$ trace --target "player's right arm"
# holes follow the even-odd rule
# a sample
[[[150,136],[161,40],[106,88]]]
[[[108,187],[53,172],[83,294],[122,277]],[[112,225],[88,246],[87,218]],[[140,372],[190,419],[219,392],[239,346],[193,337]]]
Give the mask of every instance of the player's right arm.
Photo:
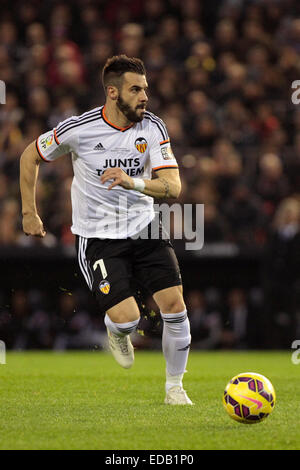
[[[39,170],[40,161],[50,162],[55,160],[61,156],[67,154],[76,147],[77,138],[74,132],[74,128],[77,129],[78,119],[76,115],[59,123],[57,127],[41,135],[27,147],[21,156],[20,163],[20,187],[22,203],[23,226],[23,230],[26,234],[40,237],[44,237],[46,233],[44,229],[43,224],[37,212],[36,201],[36,188]]]
[[[20,159],[20,186],[22,205],[23,226],[23,230],[26,235],[31,235],[39,237],[43,237],[47,234],[44,229],[43,224],[37,212],[36,201],[36,189],[39,167],[41,160],[37,150],[35,142],[32,142],[23,152]]]

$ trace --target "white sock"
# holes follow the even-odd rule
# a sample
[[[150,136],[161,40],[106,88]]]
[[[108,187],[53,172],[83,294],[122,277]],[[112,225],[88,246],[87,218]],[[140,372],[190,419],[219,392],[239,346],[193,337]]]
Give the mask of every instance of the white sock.
[[[113,322],[107,314],[106,314],[104,318],[104,322],[108,329],[113,333],[119,336],[124,336],[129,334],[133,332],[136,328],[139,322],[139,319],[135,320],[131,322],[123,323],[117,323]]]
[[[164,322],[163,330],[162,343],[163,352],[166,362],[166,392],[172,387],[176,385],[182,387],[182,380],[185,370],[188,358],[191,340],[190,329],[190,325],[186,309],[182,312],[174,314],[165,314],[161,312],[161,316]]]

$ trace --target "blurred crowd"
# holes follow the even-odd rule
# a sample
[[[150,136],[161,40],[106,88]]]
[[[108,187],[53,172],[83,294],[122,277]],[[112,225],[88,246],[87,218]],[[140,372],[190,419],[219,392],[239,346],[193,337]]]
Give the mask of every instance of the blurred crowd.
[[[57,351],[73,349],[104,350],[108,349],[106,330],[102,316],[98,314],[96,303],[87,290],[79,288],[71,291],[61,288],[49,295],[49,290],[33,288],[29,290],[18,288],[0,292],[0,325],[1,339],[5,342],[7,349],[23,350],[28,349],[51,349]],[[265,310],[264,293],[260,287],[246,288],[234,287],[228,290],[211,287],[204,289],[195,288],[186,290],[185,298],[190,320],[193,349],[240,349],[287,348],[291,347],[291,338],[300,338],[300,312],[292,325],[290,312],[282,310],[272,323]],[[144,297],[139,293],[137,300],[140,306],[141,316],[136,332],[131,336],[136,349],[161,349],[161,341],[163,324],[158,307],[151,298]]]
[[[10,245],[27,246],[40,244],[70,247],[75,240],[70,232],[71,218],[70,189],[72,170],[70,158],[66,156],[51,164],[41,164],[37,195],[39,211],[48,236],[42,241],[24,236],[21,229],[21,213],[19,187],[19,158],[26,146],[38,136],[64,119],[103,104],[105,98],[101,83],[101,70],[108,57],[121,53],[142,58],[146,66],[149,85],[149,110],[160,116],[166,123],[174,152],[179,162],[183,186],[180,203],[205,203],[205,243],[228,242],[247,248],[265,250],[270,262],[266,267],[266,276],[272,276],[279,285],[283,275],[288,286],[294,285],[297,299],[300,234],[300,106],[292,102],[293,82],[300,79],[300,9],[298,0],[150,0],[72,0],[67,2],[50,0],[2,0],[0,28],[0,78],[6,84],[6,104],[0,107],[0,247]],[[201,310],[206,302],[204,294],[199,294],[198,302]],[[283,290],[280,294],[284,299],[292,297]],[[267,290],[272,298],[273,284]]]
[[[70,292],[63,290],[49,297],[49,292],[34,288],[29,290],[15,289],[8,293],[0,292],[1,303],[0,322],[1,338],[9,349],[51,349],[55,350],[78,349],[102,350],[107,348],[107,338],[105,326],[101,315],[97,314],[97,309],[88,292],[79,288]],[[186,300],[191,326],[191,332],[193,340],[193,349],[203,349],[236,348],[240,349],[265,347],[263,331],[261,327],[262,299],[262,292],[258,289],[251,289],[248,293],[245,289],[235,288],[226,293],[212,287],[204,291],[194,289],[187,292]],[[132,337],[135,348],[142,348],[161,349],[161,340],[163,323],[158,309],[155,303],[149,298],[146,303],[140,302],[141,312],[141,319],[136,332]],[[283,347],[285,338],[288,337],[288,329],[280,332],[280,339]]]

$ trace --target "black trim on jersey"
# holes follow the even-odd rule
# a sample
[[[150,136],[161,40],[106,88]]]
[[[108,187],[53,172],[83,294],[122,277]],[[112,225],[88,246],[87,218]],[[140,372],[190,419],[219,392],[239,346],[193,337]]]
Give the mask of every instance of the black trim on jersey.
[[[92,119],[82,121],[78,123],[74,124],[66,129],[59,133],[57,131],[57,137],[61,137],[64,133],[76,127],[84,125],[88,123],[96,121],[102,118],[98,116]]]
[[[144,118],[149,120],[157,125],[162,135],[163,139],[164,140],[165,140],[169,139],[169,137],[165,126],[162,120],[161,120],[153,115],[154,114],[148,113],[146,111]]]
[[[92,111],[83,114],[83,115],[76,117],[72,117],[68,118],[65,122],[58,126],[57,129],[59,132],[63,131],[65,128],[71,125],[82,121],[83,120],[93,116],[97,114],[98,111],[99,113],[99,109]]]
[[[179,169],[178,164],[177,166],[173,165],[171,167],[171,165],[169,166],[162,166],[158,168],[153,168],[153,171],[159,171],[165,169]]]
[[[58,138],[66,132],[75,127],[88,123],[102,118],[102,114],[99,115],[100,110],[98,108],[98,110],[87,115],[83,118],[83,117],[76,120],[69,121],[58,128],[56,128],[56,132]]]
[[[167,129],[165,124],[163,120],[153,113],[149,111],[145,111],[145,114],[150,117],[154,120],[158,121],[162,126],[166,134],[167,136],[168,134]]]
[[[100,110],[98,107],[95,111],[95,109],[90,111],[86,112],[80,116],[72,117],[68,118],[64,123],[57,127],[57,130],[61,131],[67,127],[72,124],[83,120],[93,116],[97,114]]]

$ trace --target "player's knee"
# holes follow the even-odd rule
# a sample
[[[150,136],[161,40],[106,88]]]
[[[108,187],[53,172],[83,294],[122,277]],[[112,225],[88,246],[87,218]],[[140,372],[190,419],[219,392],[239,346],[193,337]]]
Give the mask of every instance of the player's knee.
[[[124,311],[126,312],[119,312],[119,313],[112,316],[108,314],[112,320],[113,321],[116,323],[127,323],[134,322],[140,319],[140,315],[132,312],[128,312]]]
[[[136,329],[138,325],[139,321],[139,318],[135,320],[126,322],[116,322],[112,321],[108,315],[106,314],[104,318],[104,322],[107,328],[113,333],[119,336],[122,336],[127,335],[133,333]]]
[[[106,312],[112,321],[116,323],[126,323],[133,322],[140,319],[140,314],[139,309],[133,297],[123,300],[113,307],[107,310]]]
[[[186,310],[186,306],[184,302],[183,298],[179,297],[174,299],[169,299],[165,302],[164,303],[163,309],[160,310],[165,313],[170,313],[174,314],[184,312],[182,311]]]

